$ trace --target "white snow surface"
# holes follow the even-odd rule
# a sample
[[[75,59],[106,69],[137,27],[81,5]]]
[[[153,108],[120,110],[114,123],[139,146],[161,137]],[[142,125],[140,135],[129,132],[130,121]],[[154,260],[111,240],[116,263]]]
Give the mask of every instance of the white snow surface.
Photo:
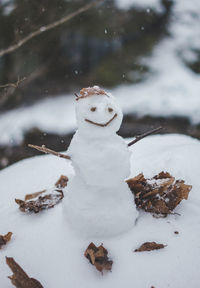
[[[200,286],[199,272],[200,252],[199,240],[200,236],[200,186],[199,179],[200,141],[181,135],[167,135],[161,136],[157,135],[148,137],[139,142],[132,147],[132,168],[131,177],[143,172],[146,177],[151,177],[163,170],[168,171],[178,178],[184,179],[187,184],[193,184],[188,201],[182,201],[175,211],[182,215],[171,215],[166,218],[159,219],[153,218],[151,214],[140,211],[139,218],[135,227],[128,233],[111,238],[94,238],[84,239],[73,234],[63,217],[62,203],[51,209],[38,214],[25,214],[20,211],[13,199],[18,198],[23,199],[25,194],[52,187],[61,174],[66,174],[70,179],[74,172],[69,161],[50,156],[40,156],[21,161],[5,169],[0,172],[0,234],[4,234],[9,231],[13,231],[13,238],[0,252],[0,279],[1,287],[6,288],[12,287],[7,276],[12,274],[5,262],[5,256],[14,257],[29,275],[39,280],[44,287],[53,288],[57,287],[110,288],[132,287],[143,288],[154,286],[161,288],[185,288],[189,287],[195,288]],[[97,245],[103,244],[108,249],[110,258],[114,261],[111,273],[106,271],[103,276],[93,267],[83,255],[85,250],[92,240]],[[168,245],[164,249],[148,252],[136,253],[132,251],[146,241],[154,241]],[[180,231],[177,236],[174,231]]]

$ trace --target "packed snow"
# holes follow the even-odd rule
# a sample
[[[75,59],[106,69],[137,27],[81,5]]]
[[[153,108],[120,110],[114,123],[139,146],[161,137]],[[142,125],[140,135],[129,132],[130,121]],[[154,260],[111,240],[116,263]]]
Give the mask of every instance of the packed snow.
[[[67,223],[63,214],[63,202],[49,210],[36,214],[25,214],[20,211],[13,199],[18,198],[23,199],[25,194],[52,187],[62,173],[71,179],[74,172],[70,162],[53,156],[39,156],[21,161],[5,169],[0,172],[0,181],[1,185],[0,192],[0,234],[4,234],[9,231],[13,231],[13,238],[0,252],[1,256],[0,267],[0,278],[1,286],[5,288],[11,287],[10,280],[6,277],[12,273],[5,262],[5,256],[12,256],[31,277],[38,279],[44,287],[52,288],[57,287],[62,288],[66,287],[101,288],[131,287],[144,288],[148,287],[171,288],[189,287],[195,288],[200,286],[199,272],[200,250],[199,240],[200,236],[200,186],[198,177],[200,154],[200,142],[192,138],[180,135],[158,135],[148,137],[139,142],[132,147],[131,170],[131,177],[143,172],[146,177],[151,177],[163,170],[169,172],[177,178],[185,180],[187,184],[193,184],[188,200],[182,201],[175,211],[182,216],[171,215],[166,218],[155,219],[150,214],[140,211],[136,226],[129,232],[119,236],[108,238],[90,238],[86,239],[73,233]],[[103,243],[109,252],[109,256],[114,262],[111,272],[105,272],[103,276],[88,261],[83,255],[85,250],[92,240],[97,245]],[[164,249],[148,252],[134,253],[133,251],[146,241],[154,241],[167,245]],[[173,234],[177,230],[180,234]]]
[[[65,205],[66,218],[74,229],[81,235],[103,236],[116,235],[129,230],[134,226],[138,214],[135,205],[133,205],[133,195],[124,180],[130,175],[130,152],[123,138],[116,134],[121,125],[122,119],[122,112],[114,97],[107,94],[96,95],[98,92],[94,86],[85,90],[83,89],[84,98],[79,98],[76,102],[76,112],[78,127],[69,147],[67,154],[71,157],[75,172],[75,176],[69,183],[67,191],[67,196],[64,201]],[[87,90],[90,92],[92,90],[94,94],[88,95]]]
[[[173,3],[171,17],[169,23],[169,35],[157,44],[153,51],[152,55],[140,60],[146,64],[149,64],[151,72],[147,80],[136,85],[123,85],[115,88],[110,91],[117,97],[124,112],[135,114],[139,116],[148,115],[169,117],[173,116],[188,117],[193,124],[200,124],[200,99],[199,95],[200,87],[200,75],[193,72],[188,67],[186,63],[195,61],[198,56],[197,51],[200,46],[200,27],[199,23],[200,15],[200,1],[194,0],[191,2],[187,0],[177,1]],[[66,96],[62,95],[53,99],[50,98],[39,102],[30,107],[17,109],[4,113],[0,117],[0,145],[19,144],[23,139],[24,133],[31,128],[35,127],[39,128],[45,132],[54,132],[62,134],[71,132],[76,128],[75,116],[73,107],[75,98],[71,95]],[[147,0],[127,1],[117,0],[121,7],[128,8],[129,4],[138,6],[149,9],[150,8],[155,9],[160,7],[160,1],[156,0],[146,1]],[[125,77],[132,77],[130,74]]]

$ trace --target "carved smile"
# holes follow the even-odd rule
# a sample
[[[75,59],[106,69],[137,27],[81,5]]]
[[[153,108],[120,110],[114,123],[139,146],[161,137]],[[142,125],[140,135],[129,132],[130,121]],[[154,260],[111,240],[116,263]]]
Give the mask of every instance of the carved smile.
[[[108,126],[117,116],[117,112],[109,121],[103,124],[94,122],[92,120],[86,119],[84,120],[89,123],[97,126],[104,127]]]

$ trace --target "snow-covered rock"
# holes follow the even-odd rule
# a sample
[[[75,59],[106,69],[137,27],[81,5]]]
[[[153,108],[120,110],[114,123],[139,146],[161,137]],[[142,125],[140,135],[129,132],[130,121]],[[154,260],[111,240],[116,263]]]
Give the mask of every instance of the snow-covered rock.
[[[25,194],[41,190],[52,186],[62,173],[72,178],[73,170],[70,162],[51,156],[41,156],[24,160],[5,169],[0,172],[0,234],[5,234],[9,231],[13,232],[13,239],[0,250],[0,279],[1,287],[6,288],[11,287],[10,280],[6,277],[12,273],[5,262],[5,256],[12,256],[24,269],[30,276],[39,280],[44,287],[53,288],[57,287],[110,288],[132,287],[143,288],[154,286],[161,288],[200,287],[199,274],[200,248],[199,242],[200,234],[200,186],[199,179],[200,141],[181,135],[166,135],[162,136],[150,136],[135,144],[132,148],[132,177],[141,172],[148,178],[163,170],[168,171],[178,178],[184,179],[187,184],[192,184],[193,188],[187,201],[183,201],[175,210],[182,216],[172,215],[162,219],[155,219],[149,213],[141,212],[137,223],[133,230],[123,235],[111,238],[94,238],[84,239],[76,236],[66,224],[63,214],[62,203],[47,211],[37,214],[25,214],[20,211],[14,201],[15,198],[23,198]],[[109,253],[110,258],[114,261],[112,272],[106,273],[102,276],[88,261],[83,254],[88,245],[92,240],[97,246],[103,242]],[[134,249],[145,241],[154,241],[168,245],[163,249],[151,252],[133,253]],[[177,236],[174,231],[180,231]]]

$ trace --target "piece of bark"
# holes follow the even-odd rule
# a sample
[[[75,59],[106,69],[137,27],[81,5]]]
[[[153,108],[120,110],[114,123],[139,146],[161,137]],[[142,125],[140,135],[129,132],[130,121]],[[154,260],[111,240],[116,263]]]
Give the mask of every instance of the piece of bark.
[[[29,277],[21,267],[16,263],[14,259],[10,257],[6,257],[6,262],[8,266],[9,266],[13,273],[13,275],[8,277],[13,285],[18,288],[43,288],[43,287],[39,281],[33,278],[29,278]]]
[[[59,188],[65,188],[67,186],[68,180],[69,180],[67,176],[61,175],[57,182],[55,184],[56,187]]]
[[[138,252],[149,251],[161,249],[165,247],[166,245],[161,244],[154,242],[146,242],[144,243],[138,248],[134,250],[134,252]]]
[[[39,198],[38,196],[34,199],[26,201],[26,200],[15,199],[15,202],[19,205],[19,209],[23,212],[32,212],[37,213],[41,211],[42,210],[52,208],[57,204],[63,199],[64,195],[62,190],[54,190],[51,194],[47,194],[43,196],[42,196],[40,192],[39,196],[40,194]],[[47,191],[43,192],[44,193]]]
[[[6,243],[10,241],[12,236],[12,232],[9,232],[5,235],[0,235],[0,248],[1,250],[2,246],[8,244]]]
[[[135,201],[137,208],[141,208],[147,212],[150,212],[154,214],[166,217],[168,214],[172,214],[173,211],[176,207],[183,199],[187,199],[188,195],[192,188],[192,185],[186,185],[183,180],[177,180],[167,172],[162,172],[150,179],[146,179],[142,173],[133,178],[126,181],[129,187],[135,196]]]
[[[95,266],[98,271],[103,272],[103,270],[107,270],[111,271],[113,262],[112,260],[109,260],[108,255],[108,251],[103,246],[103,244],[97,247],[92,241],[83,255],[89,260],[91,264]]]

